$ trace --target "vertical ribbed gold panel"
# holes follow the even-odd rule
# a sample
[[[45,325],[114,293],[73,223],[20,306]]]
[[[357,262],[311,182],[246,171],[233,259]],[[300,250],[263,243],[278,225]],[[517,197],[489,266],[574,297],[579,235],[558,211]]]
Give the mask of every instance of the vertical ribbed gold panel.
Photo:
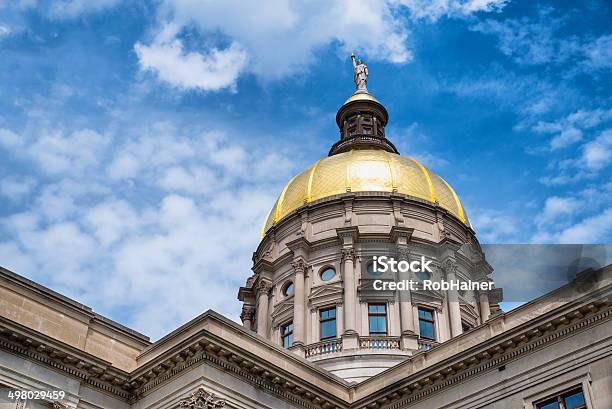
[[[456,216],[459,217],[459,210],[452,191],[448,187],[446,183],[438,176],[432,173],[434,172],[429,172],[430,176],[434,189],[437,201],[438,201],[440,206],[448,210]]]
[[[276,208],[278,203],[278,199],[269,213],[265,223],[263,227],[261,236],[263,238],[266,232],[271,228],[274,223],[276,214]]]
[[[390,192],[392,188],[391,174],[388,161],[384,151],[366,150],[353,150],[351,159],[348,165],[348,170],[350,187],[352,192],[369,191],[386,191]]]
[[[291,181],[289,186],[284,195],[280,210],[280,212],[283,216],[304,205],[306,196],[311,167],[297,176]]]
[[[408,157],[404,157],[394,154],[389,154],[391,161],[391,165],[394,170],[395,181],[398,193],[409,195],[431,202],[431,192],[425,175],[423,171],[415,160]]]
[[[334,155],[327,158],[320,162],[312,177],[312,183],[311,200],[314,201],[326,197],[347,192],[347,166],[350,162],[350,158],[351,152],[347,152],[340,154]]]

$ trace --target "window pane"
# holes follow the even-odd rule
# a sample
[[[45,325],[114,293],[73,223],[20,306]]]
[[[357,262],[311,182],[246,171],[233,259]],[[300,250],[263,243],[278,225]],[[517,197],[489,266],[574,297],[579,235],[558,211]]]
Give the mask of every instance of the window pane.
[[[289,296],[294,294],[294,285],[293,283],[289,283],[285,288],[284,290],[284,294],[285,296]]]
[[[386,322],[385,317],[377,316],[373,316],[375,317],[370,317],[370,326],[369,324],[371,334],[375,334],[386,333]]]
[[[418,312],[419,318],[423,318],[431,320],[433,320],[433,312],[429,310],[421,309],[419,309]]]
[[[551,402],[545,403],[544,404],[538,405],[538,409],[559,409],[559,406],[557,402],[555,401]]]
[[[420,320],[419,323],[420,336],[425,338],[434,339],[434,330],[433,323],[425,321]]]
[[[566,409],[573,409],[585,405],[584,397],[582,391],[577,391],[572,393],[568,396],[564,398],[565,402]]]

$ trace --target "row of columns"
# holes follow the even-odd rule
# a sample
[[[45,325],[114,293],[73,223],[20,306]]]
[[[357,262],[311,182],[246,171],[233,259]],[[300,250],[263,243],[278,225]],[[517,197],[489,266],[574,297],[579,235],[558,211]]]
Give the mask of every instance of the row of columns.
[[[342,261],[341,265],[344,291],[344,323],[343,342],[347,349],[357,348],[358,338],[356,322],[356,308],[358,304],[356,292],[356,281],[354,265],[355,252],[353,246],[354,233],[348,228],[343,236]],[[294,274],[293,347],[303,347],[306,342],[305,315],[305,279],[307,268],[307,262],[301,253],[292,263]],[[400,295],[399,303],[400,311],[400,324],[403,349],[417,349],[417,335],[415,331],[415,324],[410,291],[403,291]],[[263,280],[257,284],[257,334],[264,336],[268,336],[269,312],[269,297],[272,287],[270,282]],[[461,314],[457,290],[447,290],[447,302],[451,337],[459,336],[462,332]],[[448,281],[457,281],[457,264],[453,258],[447,258],[441,265]],[[409,256],[408,244],[409,236],[399,234],[395,239],[398,250],[398,258],[408,260]],[[477,295],[480,309],[481,322],[486,321],[490,315],[489,301],[487,292],[482,292]],[[254,307],[244,305],[241,317],[245,327],[252,328],[252,321],[255,311]]]

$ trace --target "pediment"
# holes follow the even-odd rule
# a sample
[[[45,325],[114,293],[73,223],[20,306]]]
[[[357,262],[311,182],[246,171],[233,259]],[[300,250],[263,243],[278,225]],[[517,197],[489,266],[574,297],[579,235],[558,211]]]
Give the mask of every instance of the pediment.
[[[283,315],[287,312],[293,311],[294,304],[293,300],[293,296],[292,298],[286,299],[275,305],[273,313],[271,314],[272,318],[275,318],[279,316]]]
[[[343,295],[343,288],[341,283],[334,283],[317,287],[312,289],[309,298],[309,304],[312,309],[325,304],[341,302]]]

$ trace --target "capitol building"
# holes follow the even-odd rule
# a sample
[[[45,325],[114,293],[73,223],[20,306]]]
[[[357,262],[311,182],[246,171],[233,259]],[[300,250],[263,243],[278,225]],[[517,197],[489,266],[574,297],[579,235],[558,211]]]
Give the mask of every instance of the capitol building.
[[[570,283],[506,313],[499,308],[504,289],[494,287],[493,268],[487,261],[459,195],[443,178],[410,156],[401,156],[385,129],[390,119],[385,106],[366,88],[367,66],[354,61],[356,91],[340,106],[336,118],[340,136],[325,155],[286,183],[263,224],[259,246],[254,250],[252,273],[236,292],[242,306],[241,325],[210,310],[157,341],[104,317],[90,308],[5,269],[0,269],[0,409],[16,408],[203,409],[403,409],[476,408],[485,409],[612,409],[612,266],[582,272],[578,277],[592,284],[586,287]],[[409,281],[487,282],[489,290],[389,290],[376,291],[373,282]],[[406,272],[380,271],[373,266],[374,257],[383,256],[401,261],[430,260],[431,271]],[[62,397],[45,394],[39,399],[10,395],[15,391],[62,391]]]

